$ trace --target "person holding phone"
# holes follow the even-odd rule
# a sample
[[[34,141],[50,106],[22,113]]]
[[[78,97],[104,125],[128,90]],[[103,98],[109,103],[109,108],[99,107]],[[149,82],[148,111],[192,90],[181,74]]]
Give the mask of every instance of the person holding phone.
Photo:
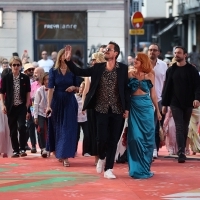
[[[49,77],[47,103],[47,108],[46,112],[47,116],[51,111],[51,117],[49,118],[48,125],[47,148],[50,152],[55,152],[56,158],[63,161],[63,166],[68,167],[70,166],[68,159],[75,156],[77,139],[77,129],[78,125],[77,121],[78,105],[74,93],[78,91],[76,77],[68,68],[64,61],[65,59],[65,50],[61,49],[58,54],[57,60],[54,68],[50,69],[49,73]]]

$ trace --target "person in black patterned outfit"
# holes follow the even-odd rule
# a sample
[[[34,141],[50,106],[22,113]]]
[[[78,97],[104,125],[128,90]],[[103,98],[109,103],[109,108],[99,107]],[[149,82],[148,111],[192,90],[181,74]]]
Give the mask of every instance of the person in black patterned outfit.
[[[15,57],[12,57],[9,64],[11,67],[12,71],[6,74],[2,79],[2,85],[0,91],[2,101],[2,110],[4,114],[7,114],[8,118],[8,122],[10,130],[11,141],[13,149],[13,156],[11,157],[27,156],[25,148],[26,144],[26,125],[25,127],[26,121],[27,109],[29,105],[30,101],[30,92],[31,90],[29,77],[27,75],[20,73],[20,72],[22,65],[21,59],[19,57],[13,56]],[[18,138],[18,130],[19,132],[19,141]]]
[[[80,69],[71,61],[71,57],[72,49],[69,45],[65,47],[65,62],[71,71],[78,76],[82,76],[87,77],[91,76],[91,86],[84,102],[83,110],[90,108],[95,109],[96,113],[97,125],[97,133],[98,151],[99,159],[96,167],[97,173],[102,173],[104,169],[104,177],[110,179],[115,179],[116,177],[113,173],[114,158],[116,152],[117,144],[121,134],[124,121],[123,117],[127,118],[130,105],[130,92],[128,88],[128,66],[117,62],[117,58],[120,52],[119,46],[114,42],[110,42],[104,50],[104,57],[107,62],[95,64],[93,67],[86,69]]]

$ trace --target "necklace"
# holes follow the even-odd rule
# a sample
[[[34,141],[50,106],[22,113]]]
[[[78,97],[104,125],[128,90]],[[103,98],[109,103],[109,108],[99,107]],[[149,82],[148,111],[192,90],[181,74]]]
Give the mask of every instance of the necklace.
[[[60,69],[62,70],[66,70],[67,68],[67,66],[62,67],[61,65]]]

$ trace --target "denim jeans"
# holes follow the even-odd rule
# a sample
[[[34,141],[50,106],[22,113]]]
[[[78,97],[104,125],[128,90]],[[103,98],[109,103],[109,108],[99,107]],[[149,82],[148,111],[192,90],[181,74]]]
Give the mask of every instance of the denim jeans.
[[[184,153],[185,155],[186,139],[187,141],[188,129],[189,123],[191,116],[193,107],[187,107],[189,108],[182,109],[178,107],[170,105],[172,106],[170,106],[172,113],[172,115],[174,119],[176,130],[176,137],[178,148],[178,156],[180,153]]]

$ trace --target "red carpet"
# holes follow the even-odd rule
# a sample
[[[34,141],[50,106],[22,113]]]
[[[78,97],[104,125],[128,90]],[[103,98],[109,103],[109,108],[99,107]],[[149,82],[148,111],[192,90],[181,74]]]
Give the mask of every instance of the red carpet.
[[[192,160],[188,159],[186,163],[178,164],[176,158],[163,158],[168,154],[164,148],[159,153],[160,157],[152,164],[152,170],[155,174],[152,178],[145,180],[137,180],[133,179],[128,176],[128,168],[127,164],[115,164],[114,171],[118,179],[114,180],[110,180],[103,178],[103,174],[97,174],[95,170],[94,161],[94,157],[83,157],[79,154],[75,159],[70,159],[71,166],[67,168],[62,166],[62,163],[60,163],[52,156],[46,159],[41,158],[39,153],[35,154],[30,154],[24,158],[0,158],[0,200],[30,200],[34,199],[41,200],[60,200],[64,199],[83,200],[159,200],[164,199],[173,200],[188,199],[186,200],[200,199],[200,159],[200,154],[195,156],[196,159]]]

